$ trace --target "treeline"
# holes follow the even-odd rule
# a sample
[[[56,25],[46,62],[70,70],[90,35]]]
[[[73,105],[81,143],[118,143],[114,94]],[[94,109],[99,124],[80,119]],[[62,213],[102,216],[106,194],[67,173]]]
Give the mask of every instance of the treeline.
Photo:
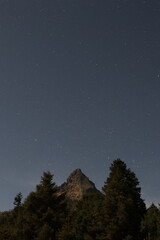
[[[59,193],[58,188],[53,180],[53,175],[49,172],[44,172],[40,182],[36,187],[35,191],[30,193],[26,199],[22,202],[22,193],[18,193],[14,200],[14,210],[0,213],[0,240],[160,240],[160,209],[154,205],[147,209],[143,200],[141,197],[141,191],[138,180],[136,177],[134,172],[127,168],[126,164],[122,160],[118,159],[112,162],[110,169],[110,173],[103,187],[103,194],[88,194],[84,196],[82,200],[78,202],[76,208],[73,208],[68,204],[64,194]]]

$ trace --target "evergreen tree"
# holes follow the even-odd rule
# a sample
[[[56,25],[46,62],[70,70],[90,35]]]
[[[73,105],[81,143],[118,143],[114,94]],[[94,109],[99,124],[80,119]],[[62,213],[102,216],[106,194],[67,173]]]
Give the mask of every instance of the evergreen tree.
[[[104,185],[103,190],[105,195],[104,206],[104,217],[105,231],[104,229],[105,234],[103,239],[110,240],[118,240],[131,239],[136,240],[140,239],[140,223],[145,213],[145,206],[144,202],[141,198],[141,191],[138,180],[135,175],[135,173],[128,169],[125,163],[121,160],[117,158],[112,164],[110,168],[110,173]]]
[[[73,220],[74,221],[75,239],[80,240],[95,240],[100,239],[103,229],[103,195],[101,194],[86,194],[78,204],[77,207],[76,213]]]
[[[22,232],[23,230],[23,235],[25,240],[33,239],[38,240],[42,239],[46,240],[46,235],[48,240],[55,240],[57,232],[59,231],[65,218],[65,205],[64,196],[58,194],[57,187],[53,180],[53,175],[49,172],[44,172],[39,185],[37,185],[35,192],[30,193],[25,201],[23,206],[23,210],[24,222]]]
[[[14,237],[14,229],[15,231],[13,221],[14,220],[13,217],[13,211],[7,211],[9,212],[4,212],[0,213],[0,239],[3,240],[17,240]]]
[[[20,207],[22,203],[22,193],[20,193],[22,192],[18,193],[14,199],[14,203],[15,207]]]
[[[160,209],[153,204],[147,209],[147,214],[146,214],[144,219],[142,221],[141,229],[143,234],[145,238],[145,240],[159,240],[160,238]]]

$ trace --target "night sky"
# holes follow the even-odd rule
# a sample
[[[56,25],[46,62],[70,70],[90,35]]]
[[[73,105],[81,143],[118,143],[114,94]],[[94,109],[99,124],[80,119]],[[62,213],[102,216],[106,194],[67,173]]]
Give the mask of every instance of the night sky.
[[[160,202],[160,123],[160,0],[34,0],[0,0],[0,211],[12,209],[15,195],[21,191],[24,197],[39,183],[43,171],[50,170],[54,175],[55,182],[59,185],[65,181],[68,176],[74,169],[79,168],[101,189],[109,173],[109,167],[114,159],[121,158],[136,174],[140,182],[143,197],[147,204]]]

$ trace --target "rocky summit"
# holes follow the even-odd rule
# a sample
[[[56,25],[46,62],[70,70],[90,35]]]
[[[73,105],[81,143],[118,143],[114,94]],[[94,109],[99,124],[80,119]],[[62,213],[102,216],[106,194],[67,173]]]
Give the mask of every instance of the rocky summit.
[[[82,198],[84,194],[95,193],[99,193],[101,192],[97,190],[94,183],[93,182],[89,180],[89,178],[85,176],[81,170],[82,169],[76,169],[71,173],[66,182],[62,184],[59,188],[60,192],[65,194],[67,199],[72,202],[78,201]]]

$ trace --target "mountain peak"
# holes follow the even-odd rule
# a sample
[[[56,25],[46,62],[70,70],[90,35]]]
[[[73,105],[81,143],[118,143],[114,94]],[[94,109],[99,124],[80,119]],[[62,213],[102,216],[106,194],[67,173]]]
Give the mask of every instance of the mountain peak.
[[[82,170],[80,168],[78,168],[76,169],[71,173],[82,173]]]
[[[83,173],[81,170],[81,169],[78,168],[76,169],[71,173],[67,179],[67,183],[71,183],[72,182],[81,184],[82,181],[88,179]]]
[[[94,183],[93,182],[89,180],[89,178],[85,176],[81,169],[77,168],[71,173],[67,179],[67,181],[60,186],[60,192],[65,193],[67,198],[72,202],[80,200],[83,196],[84,194],[93,193],[99,193],[99,192],[96,188]]]
[[[69,178],[74,176],[77,175],[85,175],[81,172],[83,171],[79,168],[75,169],[70,175]]]

